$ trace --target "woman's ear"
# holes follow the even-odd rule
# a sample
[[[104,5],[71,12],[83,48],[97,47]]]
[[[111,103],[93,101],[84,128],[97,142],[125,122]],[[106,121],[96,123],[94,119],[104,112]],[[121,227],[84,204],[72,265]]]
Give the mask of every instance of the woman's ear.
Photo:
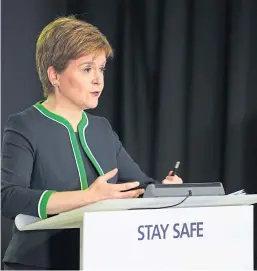
[[[59,88],[59,78],[58,74],[55,70],[53,66],[50,66],[47,70],[48,78],[50,82],[53,86],[57,88],[58,86]]]

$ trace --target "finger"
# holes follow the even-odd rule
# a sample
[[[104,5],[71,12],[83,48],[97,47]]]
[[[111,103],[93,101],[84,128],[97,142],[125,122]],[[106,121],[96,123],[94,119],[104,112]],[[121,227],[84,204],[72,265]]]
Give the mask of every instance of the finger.
[[[145,192],[145,190],[143,189],[137,189],[135,190],[124,192],[119,193],[119,198],[135,198],[139,196]]]
[[[172,181],[173,183],[178,184],[182,184],[183,182],[183,181],[180,177],[176,176],[175,177]]]
[[[172,177],[171,176],[167,176],[165,180],[164,179],[162,183],[165,184],[181,184],[183,183],[182,179],[176,176]]]
[[[170,171],[168,174],[168,176],[171,176],[173,171]]]
[[[138,187],[140,183],[137,181],[133,182],[129,182],[121,184],[115,184],[115,189],[118,191],[124,191],[132,189]]]
[[[173,183],[169,180],[165,179],[162,181],[162,184],[171,184]]]
[[[117,174],[118,170],[117,168],[114,169],[108,172],[100,177],[98,178],[101,179],[103,181],[107,181],[112,178]]]

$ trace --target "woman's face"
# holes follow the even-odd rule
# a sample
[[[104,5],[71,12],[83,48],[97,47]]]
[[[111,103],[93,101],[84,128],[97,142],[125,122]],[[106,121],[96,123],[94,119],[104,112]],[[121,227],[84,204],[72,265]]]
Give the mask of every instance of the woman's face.
[[[75,60],[70,61],[66,69],[60,74],[58,74],[59,88],[59,93],[74,104],[82,109],[91,109],[95,108],[98,104],[98,100],[100,96],[104,86],[104,70],[106,62],[106,56],[104,52],[96,55],[92,54],[81,57]]]

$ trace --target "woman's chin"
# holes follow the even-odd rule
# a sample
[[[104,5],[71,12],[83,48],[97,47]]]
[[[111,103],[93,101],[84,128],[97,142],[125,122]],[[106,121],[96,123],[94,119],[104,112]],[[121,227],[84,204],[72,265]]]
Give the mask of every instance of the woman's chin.
[[[88,109],[95,109],[96,108],[98,104],[98,99],[97,101],[93,101],[89,103],[90,102],[83,103],[83,106],[85,110]]]

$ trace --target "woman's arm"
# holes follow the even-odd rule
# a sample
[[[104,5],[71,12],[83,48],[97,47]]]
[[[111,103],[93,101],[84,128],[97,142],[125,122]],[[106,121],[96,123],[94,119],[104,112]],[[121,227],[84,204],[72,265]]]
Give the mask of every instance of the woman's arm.
[[[113,140],[115,148],[117,161],[117,166],[119,171],[118,176],[118,183],[125,183],[131,181],[139,181],[141,187],[146,188],[147,185],[151,183],[159,184],[161,183],[166,184],[170,184],[183,183],[182,179],[176,175],[175,176],[171,176],[171,172],[166,176],[164,180],[155,180],[152,178],[148,176],[142,171],[137,163],[135,163],[126,150],[123,146],[118,136],[113,130],[110,124],[107,119],[103,118],[102,119],[108,127],[109,130],[113,137]]]
[[[29,124],[27,119],[25,120],[21,113],[10,117],[5,127],[3,136],[1,164],[1,193],[2,215],[13,220],[18,214],[24,214],[46,218],[48,214],[54,214],[74,209],[88,204],[94,201],[93,197],[91,195],[87,190],[83,191],[58,192],[52,191],[31,189],[31,177],[36,149],[36,145],[31,128],[35,129],[32,124]]]
[[[136,164],[123,146],[117,134],[113,130],[108,120],[104,118],[102,118],[102,119],[112,135],[115,148],[117,161],[118,175],[118,182],[120,183],[124,183],[132,181],[136,181],[140,182],[140,185],[144,187],[146,185],[150,183],[161,183],[158,181],[153,179],[148,176],[142,171],[137,163]]]
[[[145,185],[151,183],[159,183],[159,182],[151,178],[144,173],[140,168],[138,164],[134,162],[134,161],[123,146],[116,133],[114,132],[113,131],[113,136],[115,141],[116,151],[117,163],[119,171],[119,175],[118,176],[119,182],[135,181],[139,181],[141,185]]]
[[[9,119],[4,131],[2,150],[2,184],[1,188],[2,194],[2,212],[3,216],[13,219],[19,214],[23,214],[41,217],[46,219],[48,214],[57,214],[78,208],[101,200],[109,199],[130,198],[137,197],[144,192],[140,189],[132,191],[122,192],[136,187],[140,184],[137,182],[132,182],[124,184],[110,184],[106,182],[117,174],[117,170],[115,169],[97,178],[93,184],[88,189],[84,190],[59,192],[46,190],[41,190],[31,189],[31,178],[36,150],[36,144],[33,135],[33,131],[29,130],[32,125],[22,119],[18,114]]]

